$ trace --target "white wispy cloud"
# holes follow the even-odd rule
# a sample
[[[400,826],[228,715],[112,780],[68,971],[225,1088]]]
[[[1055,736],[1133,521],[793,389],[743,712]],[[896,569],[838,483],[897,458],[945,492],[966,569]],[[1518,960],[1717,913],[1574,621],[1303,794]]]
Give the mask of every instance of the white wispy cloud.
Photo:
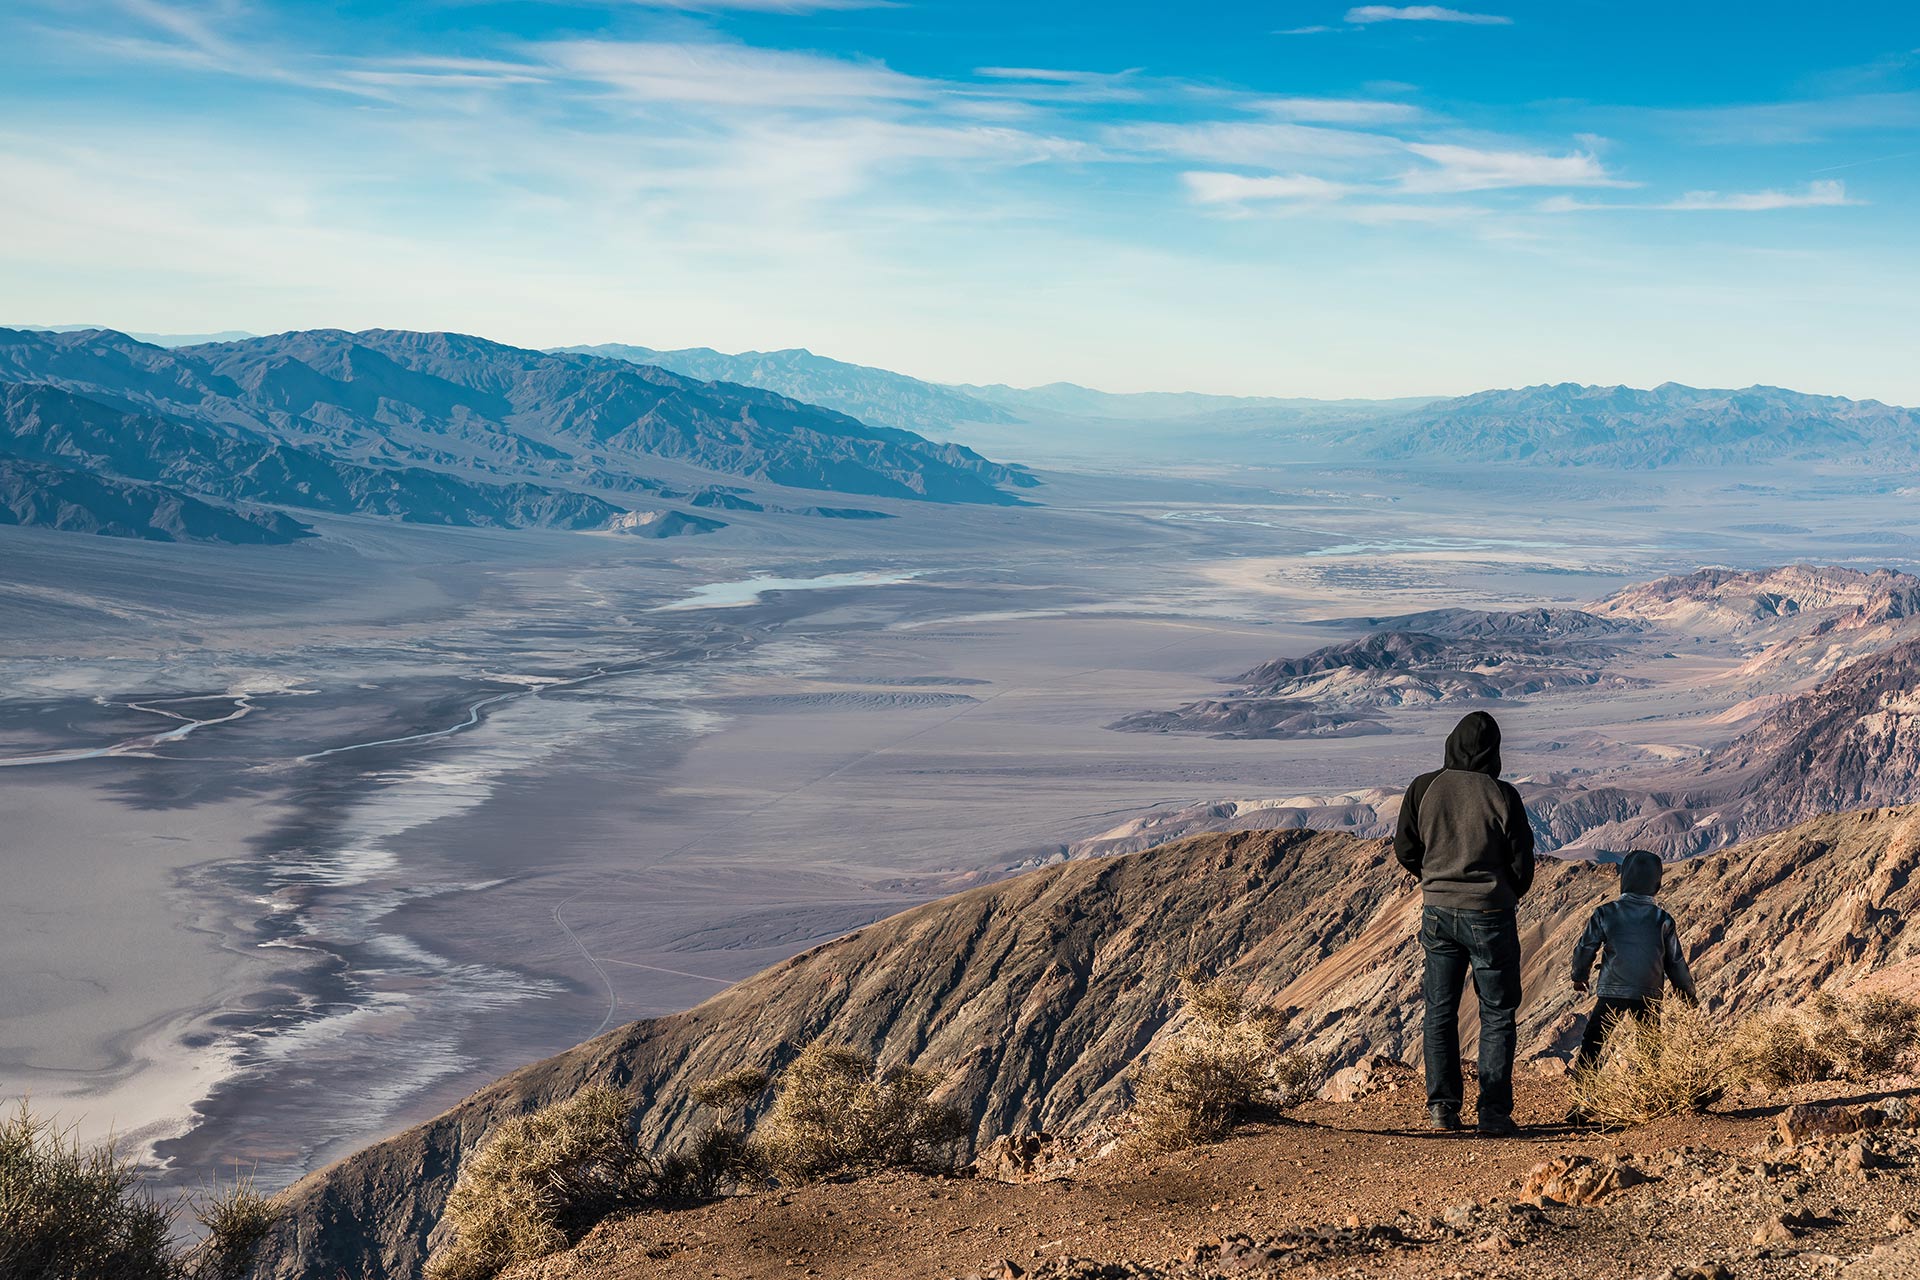
[[[1051,82],[1065,84],[1107,84],[1124,80],[1138,73],[1132,70],[1118,73],[1104,73],[1069,69],[1003,66],[987,66],[975,69],[977,75],[993,79]]]
[[[1864,203],[1849,196],[1844,183],[1838,180],[1818,180],[1797,191],[1772,189],[1746,192],[1692,191],[1675,200],[1649,203],[1583,201],[1567,196],[1552,197],[1536,205],[1537,211],[1545,213],[1565,213],[1602,211],[1762,212],[1789,209],[1851,206]]]
[[[1531,187],[1622,187],[1636,185],[1612,176],[1593,153],[1577,151],[1564,154],[1519,150],[1490,150],[1459,145],[1411,142],[1405,148],[1430,163],[1432,167],[1407,170],[1398,179],[1403,191],[1431,194]]]
[[[1380,100],[1307,97],[1278,97],[1260,99],[1248,104],[1251,108],[1282,119],[1302,122],[1348,124],[1375,124],[1411,121],[1424,114],[1413,104]]]
[[[1187,171],[1180,175],[1191,197],[1200,204],[1224,204],[1274,200],[1289,201],[1328,202],[1340,200],[1364,188],[1309,175],[1294,174],[1257,177],[1218,171]]]
[[[372,59],[340,71],[340,77],[347,82],[398,89],[410,88],[425,89],[503,88],[516,85],[531,85],[549,82],[552,77],[533,64],[493,59],[446,57],[398,57]]]
[[[1843,206],[1854,202],[1848,198],[1844,182],[1837,180],[1811,181],[1805,189],[1797,192],[1774,190],[1743,192],[1693,191],[1662,207],[1677,210],[1763,211],[1792,208]]]
[[[1145,100],[1152,91],[1166,92],[1165,82],[1150,84],[1137,69],[1109,72],[1033,67],[986,66],[976,68],[974,74],[982,79],[1005,84],[1005,91],[1033,101],[1132,102]],[[995,87],[986,87],[985,92],[996,92]]]
[[[1463,224],[1485,220],[1492,211],[1461,202],[1440,203],[1392,198],[1395,194],[1376,185],[1333,181],[1306,174],[1253,176],[1217,171],[1186,171],[1180,176],[1194,204],[1234,219],[1252,216],[1256,210],[1263,215],[1293,217],[1307,216],[1364,226]]]
[[[576,40],[550,42],[535,47],[540,58],[552,67],[578,79],[594,81],[633,100],[701,106],[818,108],[877,102],[925,99],[937,90],[938,83],[897,72],[877,62],[714,42],[647,42]]]
[[[1372,24],[1394,21],[1440,22],[1479,25],[1511,25],[1512,19],[1507,16],[1463,11],[1435,5],[1392,6],[1388,5],[1365,5],[1348,9],[1344,20],[1351,24]]]
[[[1373,132],[1303,124],[1226,121],[1205,121],[1190,123],[1146,123],[1108,127],[1101,135],[1104,142],[1115,150],[1167,156],[1203,163],[1275,168],[1292,166],[1311,161],[1337,163],[1389,156],[1403,148],[1397,139]]]
[[[54,39],[103,59],[145,63],[283,85],[376,97],[383,96],[377,86],[350,81],[332,73],[321,59],[300,56],[265,42],[238,39],[228,31],[244,28],[246,14],[238,0],[204,0],[200,3],[178,3],[173,0],[104,0],[84,7],[75,4],[75,21],[46,28]]]

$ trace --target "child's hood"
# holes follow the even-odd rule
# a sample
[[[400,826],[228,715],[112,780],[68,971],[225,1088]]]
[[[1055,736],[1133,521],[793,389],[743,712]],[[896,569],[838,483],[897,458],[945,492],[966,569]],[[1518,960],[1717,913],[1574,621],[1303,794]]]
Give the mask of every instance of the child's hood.
[[[1620,888],[1622,893],[1652,896],[1658,893],[1662,883],[1664,866],[1662,860],[1654,853],[1644,850],[1634,850],[1627,854],[1620,865]]]

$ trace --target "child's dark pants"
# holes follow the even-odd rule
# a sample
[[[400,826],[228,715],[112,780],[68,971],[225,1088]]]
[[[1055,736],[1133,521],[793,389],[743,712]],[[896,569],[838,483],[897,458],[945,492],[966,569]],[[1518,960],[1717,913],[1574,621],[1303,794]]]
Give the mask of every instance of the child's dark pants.
[[[1603,1047],[1606,1035],[1616,1022],[1623,1017],[1640,1017],[1649,1013],[1654,1002],[1645,998],[1599,997],[1588,1018],[1580,1047],[1573,1065],[1576,1070],[1587,1068],[1596,1062]]]

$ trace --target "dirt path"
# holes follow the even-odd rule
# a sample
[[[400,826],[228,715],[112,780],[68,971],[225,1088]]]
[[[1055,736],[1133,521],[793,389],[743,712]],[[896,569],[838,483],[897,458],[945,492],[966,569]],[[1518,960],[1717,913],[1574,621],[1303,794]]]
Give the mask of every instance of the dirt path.
[[[1734,1276],[1836,1275],[1842,1259],[1863,1258],[1898,1235],[1887,1224],[1903,1208],[1920,1215],[1920,1171],[1892,1160],[1864,1175],[1845,1168],[1812,1175],[1786,1161],[1770,1176],[1751,1154],[1774,1130],[1778,1106],[1671,1120],[1616,1135],[1577,1134],[1553,1123],[1566,1106],[1554,1083],[1534,1080],[1523,1083],[1517,1116],[1529,1131],[1510,1141],[1424,1133],[1419,1091],[1409,1088],[1348,1104],[1312,1103],[1288,1121],[1253,1128],[1219,1146],[1179,1155],[1101,1160],[1070,1180],[1021,1183],[897,1174],[732,1199],[682,1211],[639,1215],[602,1226],[569,1255],[511,1273],[515,1280],[724,1280],[816,1276],[847,1280],[938,1280],[971,1275],[1117,1276],[1164,1272],[1062,1266],[1065,1257],[1193,1266],[1177,1275],[1253,1274],[1477,1275],[1623,1277],[1723,1266]],[[1542,1160],[1569,1156],[1626,1159],[1657,1176],[1594,1207],[1537,1209],[1520,1201],[1520,1182]],[[1298,1270],[1247,1268],[1209,1259],[1237,1236],[1266,1241],[1290,1231],[1372,1227],[1403,1234],[1396,1242],[1333,1246],[1334,1256],[1297,1262]],[[1770,1249],[1754,1244],[1755,1229],[1780,1212],[1805,1213],[1822,1224]],[[1751,1178],[1711,1152],[1736,1153],[1762,1173]]]

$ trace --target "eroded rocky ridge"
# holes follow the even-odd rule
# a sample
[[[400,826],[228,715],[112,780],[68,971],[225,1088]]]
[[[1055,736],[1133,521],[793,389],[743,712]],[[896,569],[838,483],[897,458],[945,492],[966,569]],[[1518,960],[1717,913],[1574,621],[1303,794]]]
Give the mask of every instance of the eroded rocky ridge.
[[[1230,973],[1263,1001],[1293,1010],[1305,1044],[1335,1066],[1371,1052],[1406,1057],[1417,1039],[1417,896],[1382,842],[1333,833],[1290,831],[1208,835],[1124,857],[1070,862],[914,909],[797,956],[682,1014],[630,1024],[502,1079],[438,1118],[308,1177],[288,1192],[289,1215],[269,1246],[264,1275],[305,1280],[412,1276],[422,1261],[460,1160],[500,1117],[537,1107],[599,1080],[631,1092],[641,1106],[646,1137],[670,1146],[704,1122],[686,1098],[692,1084],[742,1064],[776,1068],[816,1037],[946,1071],[945,1095],[970,1112],[978,1140],[1026,1127],[1070,1132],[1123,1105],[1126,1073],[1175,1019],[1178,972],[1193,964]],[[1827,817],[1672,869],[1663,899],[1681,922],[1704,993],[1734,1015],[1772,1001],[1870,983],[1920,985],[1920,811],[1906,809]],[[1521,1022],[1523,1054],[1565,1053],[1578,1026],[1563,972],[1587,911],[1615,891],[1609,867],[1548,861],[1522,911],[1528,995]]]
[[[1203,733],[1213,737],[1277,739],[1389,732],[1378,713],[1384,709],[1445,703],[1489,704],[1572,690],[1629,688],[1641,681],[1608,669],[1624,650],[1603,640],[1636,631],[1634,624],[1603,619],[1579,611],[1535,609],[1508,613],[1447,609],[1397,618],[1346,620],[1376,627],[1370,634],[1321,647],[1299,657],[1274,659],[1230,678],[1231,689],[1219,697],[1199,700],[1167,711],[1143,711],[1123,718],[1108,727],[1125,732]]]
[[[1696,761],[1617,777],[1599,785],[1530,787],[1524,791],[1538,830],[1560,848],[1649,848],[1673,858],[1724,846],[1753,833],[1775,830],[1818,814],[1873,805],[1901,804],[1920,799],[1920,641],[1909,641],[1848,664],[1810,690],[1781,703],[1756,726]]]

